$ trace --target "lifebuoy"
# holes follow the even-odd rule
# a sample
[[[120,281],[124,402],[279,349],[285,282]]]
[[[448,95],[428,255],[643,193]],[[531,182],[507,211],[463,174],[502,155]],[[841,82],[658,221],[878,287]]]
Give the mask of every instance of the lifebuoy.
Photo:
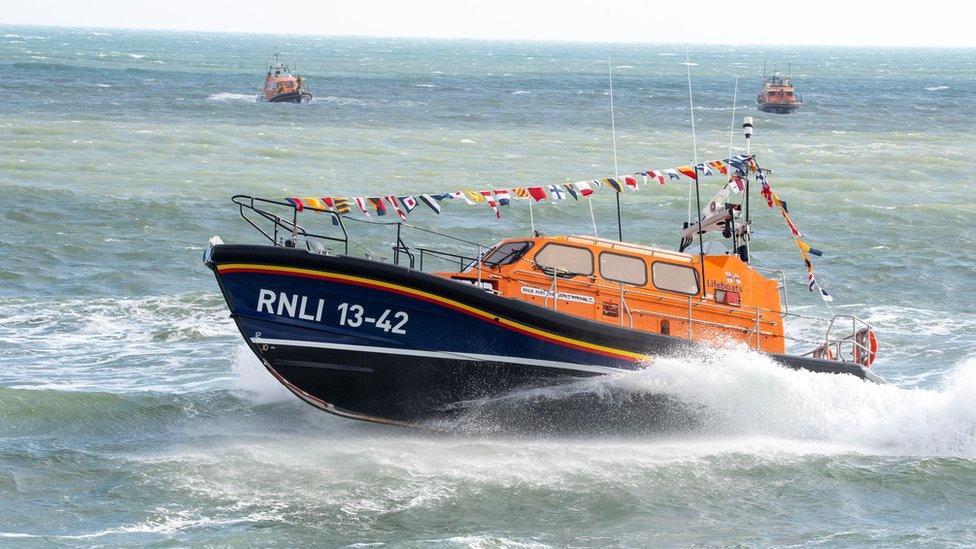
[[[866,367],[870,367],[876,359],[878,348],[878,341],[875,332],[869,328],[864,328],[855,334],[855,343],[853,351],[853,361]]]
[[[832,348],[828,344],[824,344],[814,350],[813,355],[814,359],[815,358],[834,361],[835,357]]]

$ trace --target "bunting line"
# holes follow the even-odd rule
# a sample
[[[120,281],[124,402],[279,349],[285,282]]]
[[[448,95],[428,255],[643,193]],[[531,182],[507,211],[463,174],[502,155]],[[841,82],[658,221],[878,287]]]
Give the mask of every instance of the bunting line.
[[[490,189],[477,191],[469,190],[415,195],[370,197],[322,197],[300,196],[287,197],[285,200],[300,212],[307,209],[347,214],[351,212],[353,203],[368,220],[372,215],[385,216],[390,209],[403,221],[421,204],[439,215],[446,201],[462,201],[468,205],[485,204],[491,209],[497,219],[501,219],[501,208],[509,206],[512,200],[551,201],[556,202],[571,199],[590,198],[600,190],[606,188],[621,194],[626,189],[639,192],[641,181],[646,186],[654,182],[662,185],[685,177],[692,180],[696,177],[719,174],[728,180],[726,185],[713,202],[721,198],[721,193],[742,193],[750,173],[754,174],[762,195],[770,209],[778,209],[786,224],[807,270],[808,287],[810,291],[818,290],[823,300],[829,302],[834,299],[816,280],[810,255],[821,257],[822,251],[807,244],[790,214],[787,203],[772,188],[767,179],[768,171],[761,168],[753,156],[738,155],[733,157],[671,168],[648,170],[616,177],[579,181],[570,183]]]
[[[749,170],[755,173],[757,182],[761,184],[761,192],[769,207],[778,209],[791,233],[794,243],[800,252],[801,257],[807,270],[808,289],[811,293],[816,289],[824,302],[833,302],[833,297],[821,286],[814,273],[814,266],[810,258],[811,254],[820,257],[824,255],[822,251],[807,244],[803,239],[802,234],[790,215],[787,203],[771,188],[766,177],[766,172],[756,162],[754,158],[749,158]]]
[[[497,219],[501,217],[500,207],[508,206],[511,200],[559,201],[571,198],[575,200],[592,197],[599,189],[608,188],[620,193],[628,190],[639,191],[641,182],[646,186],[654,181],[663,186],[668,181],[678,180],[683,176],[693,180],[697,168],[691,164],[674,168],[648,170],[615,177],[558,184],[491,189],[478,191],[471,190],[400,196],[360,197],[287,197],[287,201],[299,211],[309,208],[346,214],[352,211],[353,203],[364,217],[369,218],[373,215],[384,216],[392,209],[403,221],[421,202],[436,214],[441,214],[441,203],[451,200],[460,200],[469,205],[485,203],[491,208]],[[699,176],[734,174],[740,183],[751,157],[740,155],[735,157],[699,163],[697,169]]]

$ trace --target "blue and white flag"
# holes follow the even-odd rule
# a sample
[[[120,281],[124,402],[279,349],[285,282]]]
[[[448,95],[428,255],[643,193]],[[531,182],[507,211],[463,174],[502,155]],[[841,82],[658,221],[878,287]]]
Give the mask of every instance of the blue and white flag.
[[[436,198],[430,195],[424,194],[419,195],[419,200],[426,205],[437,214],[441,214],[441,207]]]
[[[710,176],[714,174],[714,171],[708,166],[704,163],[701,163],[696,166],[699,174],[706,176]]]
[[[404,208],[407,214],[411,212],[418,206],[418,202],[415,197],[411,196],[402,196],[398,197]]]

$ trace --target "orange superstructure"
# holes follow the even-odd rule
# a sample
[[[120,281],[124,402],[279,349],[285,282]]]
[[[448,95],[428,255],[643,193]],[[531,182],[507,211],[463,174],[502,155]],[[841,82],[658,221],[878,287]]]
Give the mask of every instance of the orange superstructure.
[[[585,319],[663,335],[714,342],[737,341],[766,352],[781,353],[785,350],[779,282],[764,276],[734,255],[705,255],[703,264],[701,256],[586,236],[511,238],[503,241],[477,263],[460,272],[439,272],[440,276],[480,285],[502,297],[520,300]]]

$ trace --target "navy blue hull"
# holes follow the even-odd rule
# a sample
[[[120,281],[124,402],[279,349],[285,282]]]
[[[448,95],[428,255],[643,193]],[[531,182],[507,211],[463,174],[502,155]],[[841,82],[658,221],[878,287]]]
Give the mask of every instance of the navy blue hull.
[[[758,103],[758,109],[763,112],[782,114],[787,114],[795,112],[799,110],[801,106],[799,105],[782,105],[762,103]]]
[[[459,417],[475,403],[526,388],[550,386],[599,375],[631,371],[645,367],[654,357],[692,349],[694,344],[686,340],[589,321],[516,300],[496,296],[470,285],[375,261],[342,256],[323,256],[275,246],[214,246],[207,257],[243,337],[269,370],[300,398],[327,411],[361,419],[411,424]],[[785,366],[866,377],[857,365],[782,356]]]
[[[296,103],[309,102],[311,99],[311,94],[299,92],[291,92],[277,95],[269,99],[268,102],[275,102]]]

